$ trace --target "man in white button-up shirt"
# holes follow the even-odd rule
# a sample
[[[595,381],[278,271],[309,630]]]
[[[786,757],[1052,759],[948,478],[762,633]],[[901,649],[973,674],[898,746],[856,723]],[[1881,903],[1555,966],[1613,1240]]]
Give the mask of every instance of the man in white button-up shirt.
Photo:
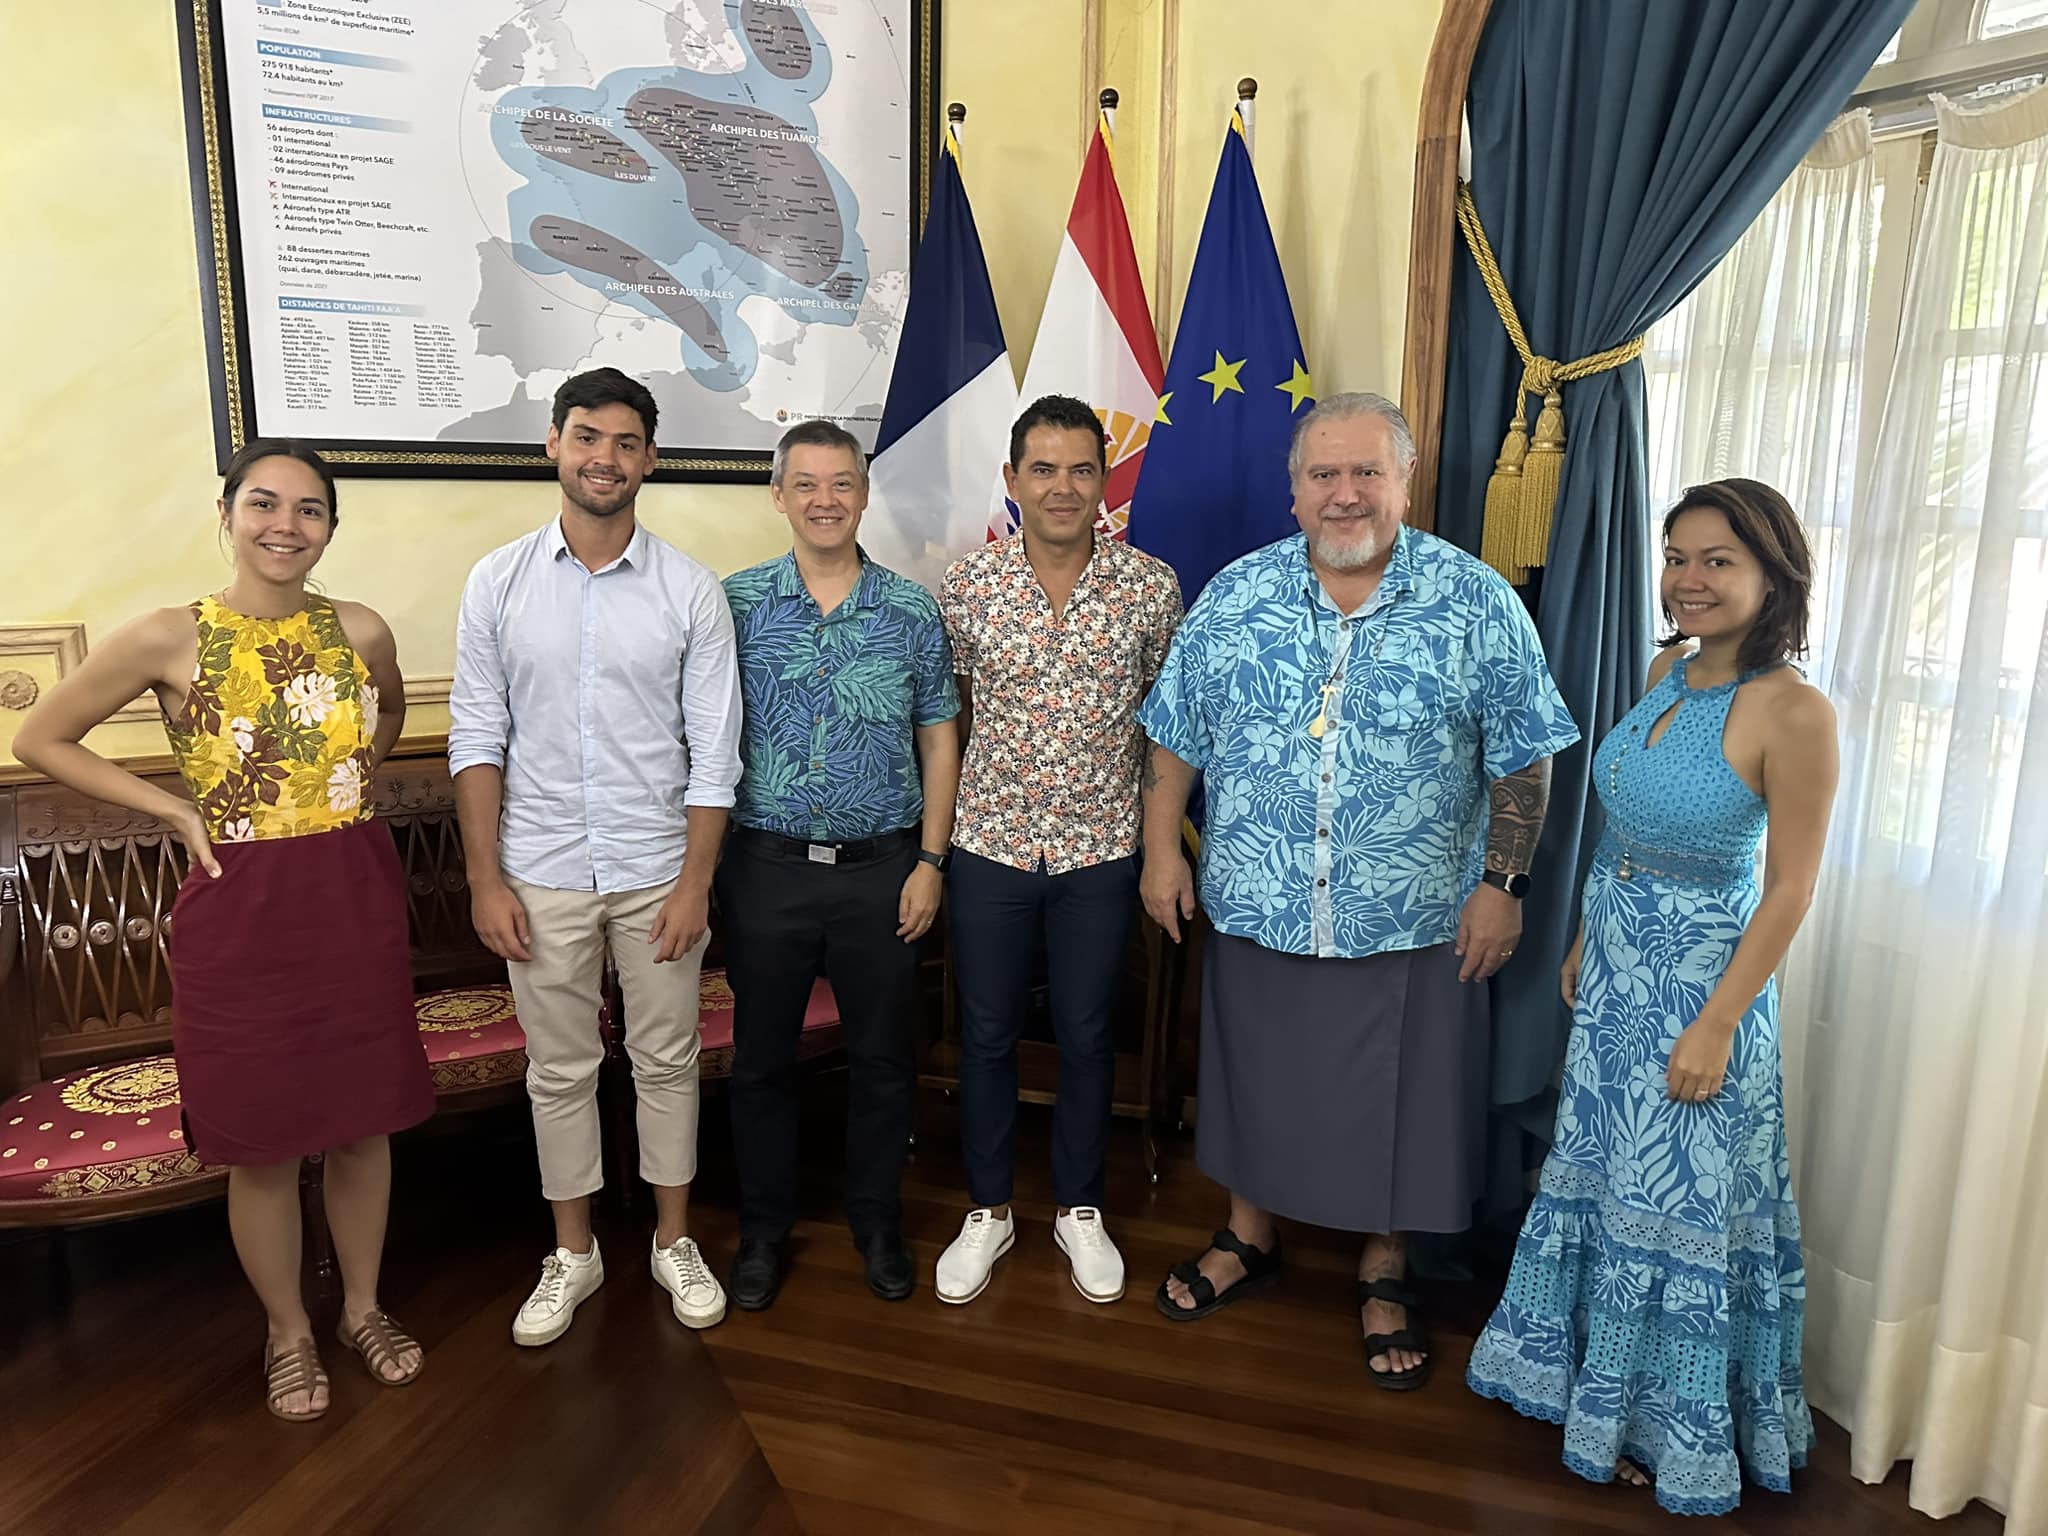
[[[714,573],[637,524],[634,499],[655,462],[656,403],[643,385],[614,369],[571,377],[556,394],[547,446],[562,488],[560,517],[478,562],[460,605],[449,748],[478,934],[507,964],[524,1033],[543,1192],[553,1207],[557,1244],[513,1326],[515,1342],[537,1346],[560,1336],[603,1276],[588,1206],[602,1179],[595,1089],[603,1050],[598,1028],[602,957],[609,947],[624,993],[626,1041],[635,1081],[642,1176],[653,1186],[658,1214],[650,1265],[686,1326],[707,1327],[723,1318],[726,1298],[687,1232],[688,1194],[696,1163],[699,971],[708,933],[709,890],[738,780],[741,710],[732,618]]]

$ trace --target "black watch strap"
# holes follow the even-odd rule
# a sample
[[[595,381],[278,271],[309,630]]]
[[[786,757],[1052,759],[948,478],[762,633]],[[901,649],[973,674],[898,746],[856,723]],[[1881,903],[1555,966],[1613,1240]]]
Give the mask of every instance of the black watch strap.
[[[1506,872],[1489,869],[1484,871],[1482,877],[1484,881],[1516,899],[1526,897],[1533,882],[1527,872]]]
[[[931,865],[942,873],[946,872],[949,868],[951,860],[951,853],[936,854],[924,849],[920,849],[917,856],[919,861]]]

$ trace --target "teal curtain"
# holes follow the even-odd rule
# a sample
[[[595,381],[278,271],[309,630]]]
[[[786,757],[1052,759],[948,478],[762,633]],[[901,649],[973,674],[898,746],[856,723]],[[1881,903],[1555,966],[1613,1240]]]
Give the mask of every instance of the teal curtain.
[[[1912,6],[1914,0],[1494,0],[1468,84],[1473,197],[1534,350],[1562,362],[1615,346],[1649,329],[1720,261],[1840,110]],[[1496,981],[1494,1207],[1520,1206],[1525,1173],[1548,1143],[1555,1106],[1550,1083],[1563,1055],[1570,1020],[1558,996],[1557,974],[1576,928],[1578,888],[1601,829],[1588,775],[1592,748],[1639,697],[1653,638],[1652,562],[1663,508],[1648,504],[1643,370],[1634,363],[1564,387],[1567,451],[1548,564],[1525,589],[1556,680],[1586,739],[1555,762],[1552,797],[1517,955]],[[1502,440],[1520,367],[1462,239],[1456,250],[1436,529],[1465,548],[1478,551],[1485,486]]]

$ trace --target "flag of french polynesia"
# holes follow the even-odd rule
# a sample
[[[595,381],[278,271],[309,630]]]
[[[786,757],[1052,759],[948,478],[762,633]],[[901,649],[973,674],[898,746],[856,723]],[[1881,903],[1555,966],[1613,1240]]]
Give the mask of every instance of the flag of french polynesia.
[[[1124,537],[1131,500],[1163,385],[1164,372],[1124,207],[1114,175],[1109,112],[1104,110],[1089,147],[1019,396],[1022,408],[1048,393],[1074,396],[1092,405],[1104,424],[1108,470],[1100,528],[1116,537]],[[1015,530],[1019,513],[997,478],[992,503],[989,537],[1000,538]]]

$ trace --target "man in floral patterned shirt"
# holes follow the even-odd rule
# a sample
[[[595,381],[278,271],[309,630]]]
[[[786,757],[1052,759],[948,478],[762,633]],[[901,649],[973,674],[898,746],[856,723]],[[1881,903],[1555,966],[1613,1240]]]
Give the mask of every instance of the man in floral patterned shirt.
[[[960,1106],[972,1211],[936,1267],[940,1300],[961,1304],[978,1296],[1015,1236],[1011,1213],[1018,1042],[1026,1015],[1034,942],[1044,933],[1060,1066],[1054,1121],[1055,1242],[1068,1255],[1074,1286],[1091,1301],[1110,1302],[1124,1294],[1124,1265],[1101,1220],[1104,1162],[1113,1086],[1112,1004],[1136,896],[1140,774],[1145,746],[1135,712],[1160,669],[1183,610],[1172,568],[1097,528],[1105,481],[1104,437],[1093,409],[1067,396],[1047,396],[1029,406],[1013,427],[1005,484],[1021,515],[1021,532],[968,554],[946,571],[939,602],[956,660],[967,742],[949,879],[953,952],[961,1015]]]
[[[1549,757],[1579,739],[1519,598],[1498,574],[1450,544],[1403,526],[1415,453],[1405,418],[1382,396],[1358,393],[1325,399],[1299,423],[1288,461],[1301,533],[1227,566],[1203,591],[1141,716],[1152,746],[1146,788],[1144,902],[1174,937],[1195,909],[1195,889],[1178,844],[1193,775],[1206,775],[1200,894],[1214,930],[1205,946],[1198,1156],[1202,1169],[1231,1192],[1231,1220],[1203,1255],[1174,1267],[1155,1300],[1177,1322],[1204,1317],[1278,1274],[1275,1215],[1368,1234],[1359,1270],[1368,1373],[1378,1387],[1412,1391],[1428,1378],[1430,1348],[1404,1277],[1407,1232],[1464,1230],[1482,1185],[1491,1023],[1486,979],[1512,954],[1547,796]]]

